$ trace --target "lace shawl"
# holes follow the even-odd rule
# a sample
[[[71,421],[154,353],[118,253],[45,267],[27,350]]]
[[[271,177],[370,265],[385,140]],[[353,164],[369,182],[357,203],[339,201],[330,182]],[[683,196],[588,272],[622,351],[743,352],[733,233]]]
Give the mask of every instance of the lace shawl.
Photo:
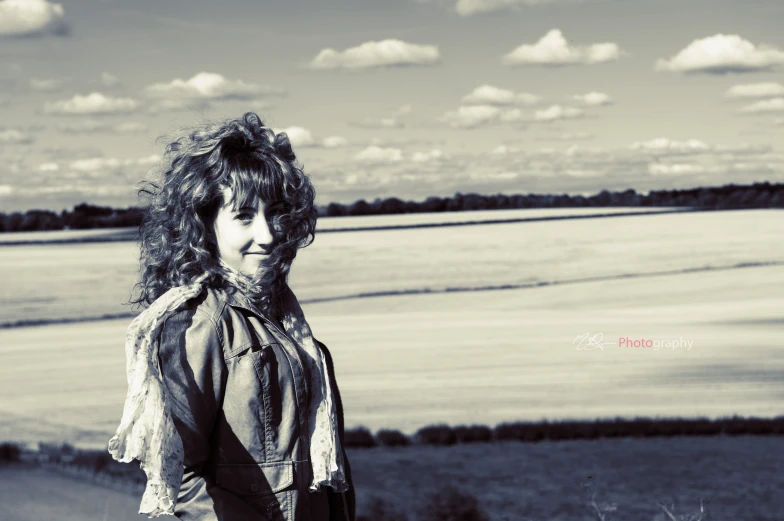
[[[165,514],[173,515],[182,480],[184,455],[182,441],[174,425],[158,361],[160,329],[165,320],[188,300],[198,295],[208,274],[203,274],[189,285],[172,288],[162,295],[131,322],[127,330],[125,345],[128,388],[122,418],[115,434],[108,443],[108,451],[116,461],[128,463],[136,459],[148,477],[139,512],[151,518]],[[311,398],[308,416],[311,460],[314,478],[309,490],[316,491],[323,484],[342,492],[348,490],[338,434],[336,409],[323,355],[314,343],[310,330],[298,301],[287,287],[285,313],[281,320],[295,347],[307,355],[302,357],[308,364],[311,382]],[[241,289],[247,279],[231,269],[228,276]]]

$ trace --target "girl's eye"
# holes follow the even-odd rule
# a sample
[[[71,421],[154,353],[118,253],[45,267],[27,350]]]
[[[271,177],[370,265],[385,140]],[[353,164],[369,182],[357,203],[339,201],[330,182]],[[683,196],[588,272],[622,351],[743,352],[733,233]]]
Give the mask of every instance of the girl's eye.
[[[245,212],[241,212],[235,216],[235,219],[238,220],[243,221],[247,221],[252,220],[252,217],[250,213]]]

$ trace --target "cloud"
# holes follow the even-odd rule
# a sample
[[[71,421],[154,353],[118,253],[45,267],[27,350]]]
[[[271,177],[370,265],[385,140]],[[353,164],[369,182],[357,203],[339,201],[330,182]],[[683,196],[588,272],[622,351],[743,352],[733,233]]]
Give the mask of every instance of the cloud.
[[[598,106],[609,105],[613,103],[613,102],[610,96],[604,93],[593,91],[586,94],[580,95],[575,95],[571,98],[588,106]]]
[[[121,83],[118,77],[112,74],[107,72],[103,72],[101,76],[101,81],[104,86],[109,87],[115,87]]]
[[[547,136],[540,136],[536,138],[539,141],[566,141],[589,140],[595,138],[594,134],[583,132],[577,132],[575,133],[565,133],[557,135]]]
[[[701,141],[694,139],[690,139],[686,141],[675,141],[664,137],[660,137],[645,141],[634,142],[629,148],[632,150],[658,153],[662,152],[667,153],[682,154],[701,153],[711,151],[712,147]]]
[[[247,100],[254,99],[261,95],[282,95],[286,93],[282,89],[246,83],[241,80],[230,80],[219,74],[206,72],[201,72],[186,80],[178,78],[166,83],[155,83],[145,88],[144,92],[148,97],[160,100],[154,108],[161,110],[175,110],[186,109],[196,105],[202,105],[221,100]]]
[[[57,130],[64,133],[75,134],[91,134],[98,133],[123,134],[129,134],[142,133],[148,130],[147,125],[139,122],[129,121],[115,124],[111,124],[91,119],[86,120],[57,124]]]
[[[500,116],[502,110],[497,107],[488,105],[472,105],[468,106],[460,106],[457,110],[448,112],[440,119],[454,128],[463,128],[467,129],[476,127],[495,120]]]
[[[136,111],[139,106],[139,102],[130,98],[112,98],[98,92],[93,92],[85,96],[77,95],[70,99],[51,102],[47,102],[44,107],[44,113],[54,115],[84,115],[115,114],[130,113]]]
[[[30,79],[29,85],[30,89],[40,92],[53,92],[60,91],[64,85],[65,81],[61,79]]]
[[[66,170],[60,166],[49,171],[58,171],[67,170],[64,174],[59,174],[65,177],[75,178],[81,175],[86,175],[93,178],[99,178],[107,175],[122,174],[130,178],[161,159],[159,155],[154,154],[149,156],[133,159],[126,159],[95,157],[81,159],[70,162]],[[38,167],[40,171],[46,165],[42,165]]]
[[[616,43],[606,42],[587,45],[570,45],[565,38],[560,30],[554,29],[545,34],[535,45],[523,44],[507,54],[502,59],[502,63],[508,65],[534,65],[559,66],[579,64],[588,65],[598,64],[617,60],[623,55],[629,54],[619,48]]]
[[[650,163],[648,169],[649,173],[653,175],[679,175],[701,173],[705,172],[706,170],[705,166],[700,164],[684,163],[673,163],[669,164],[661,163]]]
[[[0,144],[28,144],[34,141],[33,137],[26,133],[18,129],[4,129],[0,128]]]
[[[521,6],[532,6],[555,3],[558,0],[457,0],[455,7],[457,13],[462,16],[470,16],[475,14],[498,11],[508,9],[515,9]]]
[[[744,107],[738,111],[742,113],[765,113],[784,112],[784,97],[778,97],[759,101]]]
[[[316,70],[349,69],[362,69],[378,67],[426,65],[432,65],[438,62],[441,57],[437,46],[414,44],[395,39],[387,39],[380,41],[369,41],[343,51],[337,51],[331,48],[322,49],[310,63],[309,68]]]
[[[438,149],[433,149],[427,152],[417,152],[412,155],[411,161],[419,163],[434,161],[445,157],[442,151]]]
[[[384,148],[371,145],[359,152],[353,159],[358,162],[370,165],[377,165],[395,163],[399,162],[403,160],[402,150],[397,148]]]
[[[49,35],[67,35],[68,27],[64,19],[64,10],[60,4],[51,3],[46,0],[1,0],[0,5],[0,36],[13,37],[31,37]]]
[[[773,82],[764,82],[760,83],[736,85],[726,91],[725,97],[732,98],[764,98],[784,96],[784,84]]]
[[[352,123],[353,125],[366,128],[404,128],[406,125],[402,118],[410,113],[413,107],[409,104],[404,104],[393,112],[391,115],[377,119],[367,118],[359,122]]]
[[[276,134],[285,133],[288,137],[293,147],[302,148],[324,148],[331,149],[343,147],[348,144],[345,138],[338,136],[332,136],[319,140],[315,139],[309,130],[298,126],[293,126],[283,129],[273,129]]]
[[[39,164],[38,171],[41,172],[47,173],[50,172],[55,172],[59,171],[60,167],[57,163],[50,162],[48,163],[44,163],[40,165]]]
[[[504,89],[485,84],[476,88],[462,99],[463,103],[471,105],[510,105],[515,104],[530,105],[535,104],[541,101],[541,97],[529,93],[523,92],[515,94],[512,90]]]
[[[315,145],[315,141],[310,131],[302,127],[296,126],[292,126],[281,130],[275,130],[275,134],[284,133],[288,136],[289,140],[293,147],[307,147]]]
[[[322,146],[329,149],[345,147],[348,143],[346,139],[342,137],[338,136],[330,136],[322,140]]]
[[[583,110],[578,108],[558,105],[553,105],[545,109],[536,111],[534,116],[537,121],[547,122],[566,119],[576,119],[584,117],[585,114]]]
[[[717,34],[712,36],[695,40],[676,55],[667,60],[661,59],[656,62],[655,69],[662,71],[715,74],[741,73],[770,70],[784,63],[784,52],[772,46],[762,44],[756,45],[736,35]]]

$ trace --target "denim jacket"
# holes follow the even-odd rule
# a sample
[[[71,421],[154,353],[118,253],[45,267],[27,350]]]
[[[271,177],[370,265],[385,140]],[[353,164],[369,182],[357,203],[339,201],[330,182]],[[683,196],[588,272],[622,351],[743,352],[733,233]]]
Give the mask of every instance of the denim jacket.
[[[318,492],[308,491],[313,477],[309,461],[309,444],[306,415],[309,391],[301,357],[277,320],[264,315],[241,293],[208,288],[167,319],[162,328],[159,361],[165,385],[171,398],[170,411],[184,447],[184,473],[175,511],[177,518],[196,521],[355,521],[355,493],[345,449],[343,455],[349,490],[342,494],[327,486]],[[342,404],[335,379],[333,361],[326,345],[313,339],[325,355],[331,386],[335,393],[339,436],[342,448],[344,432]]]

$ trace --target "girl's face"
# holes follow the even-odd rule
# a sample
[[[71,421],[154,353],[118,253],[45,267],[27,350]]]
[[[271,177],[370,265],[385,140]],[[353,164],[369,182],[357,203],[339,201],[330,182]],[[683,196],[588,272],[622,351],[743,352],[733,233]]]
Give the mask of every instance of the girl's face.
[[[273,238],[265,214],[265,205],[260,199],[256,201],[257,207],[245,206],[233,211],[232,205],[224,202],[231,201],[233,193],[229,187],[222,190],[224,204],[218,210],[214,223],[214,230],[220,259],[237,271],[249,277],[253,277],[265,257],[264,250],[271,249]]]

